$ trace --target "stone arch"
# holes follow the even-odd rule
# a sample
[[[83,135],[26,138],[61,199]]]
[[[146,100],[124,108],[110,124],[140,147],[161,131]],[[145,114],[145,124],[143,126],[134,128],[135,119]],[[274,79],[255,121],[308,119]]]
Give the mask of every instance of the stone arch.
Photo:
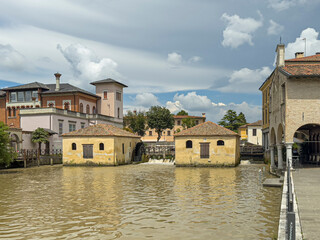
[[[277,130],[277,136],[276,134],[277,138],[276,137],[277,142],[275,143],[279,144],[283,143],[284,139],[284,132],[282,124],[280,123]]]
[[[269,138],[270,145],[275,145],[276,143],[276,134],[274,128],[272,128],[270,134],[270,140]]]

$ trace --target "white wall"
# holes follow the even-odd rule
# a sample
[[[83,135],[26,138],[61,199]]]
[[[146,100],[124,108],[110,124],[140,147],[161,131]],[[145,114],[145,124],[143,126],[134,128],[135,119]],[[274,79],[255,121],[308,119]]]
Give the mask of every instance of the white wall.
[[[262,127],[260,126],[248,126],[248,142],[254,144],[258,145],[262,145]],[[253,129],[256,129],[256,136],[253,136]]]

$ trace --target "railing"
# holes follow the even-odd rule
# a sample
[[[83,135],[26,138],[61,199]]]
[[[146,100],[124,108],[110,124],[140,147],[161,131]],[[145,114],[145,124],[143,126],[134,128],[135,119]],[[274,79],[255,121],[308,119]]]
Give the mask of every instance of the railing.
[[[295,220],[294,201],[294,195],[292,189],[292,182],[290,168],[290,162],[289,165],[287,168],[287,183],[288,187],[287,196],[287,210],[286,208],[287,224],[286,228],[287,230],[287,239],[291,240],[295,240],[296,238],[296,231],[295,233],[296,227]]]
[[[166,158],[166,156],[169,156],[174,157],[175,153],[175,146],[171,145],[150,145],[145,147],[145,153],[151,157],[155,157],[157,158],[161,157]]]
[[[62,151],[61,149],[49,150],[51,151],[44,149],[45,150],[31,149],[22,149],[21,151],[17,152],[17,161],[23,161],[23,164],[24,168],[30,167],[30,166],[51,165],[58,164],[62,164]]]

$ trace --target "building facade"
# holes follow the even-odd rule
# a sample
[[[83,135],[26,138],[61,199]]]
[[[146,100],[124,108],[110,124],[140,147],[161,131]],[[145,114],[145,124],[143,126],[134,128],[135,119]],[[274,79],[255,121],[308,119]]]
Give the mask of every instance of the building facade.
[[[184,124],[184,120],[189,118],[194,124],[194,125],[198,125],[205,122],[206,120],[206,116],[204,112],[201,116],[197,116],[179,115],[175,115],[173,116],[174,120],[174,125],[173,129],[165,129],[162,133],[161,137],[159,141],[162,142],[174,142],[174,134],[181,131],[185,129],[186,127]],[[145,136],[142,137],[142,141],[145,142],[157,142],[157,137],[158,135],[155,129],[147,129],[146,132]]]
[[[240,160],[240,137],[237,133],[209,121],[175,134],[175,164],[178,166],[235,166],[239,164]]]
[[[260,120],[258,121],[240,126],[238,131],[240,135],[240,139],[252,144],[259,145],[261,146],[262,144],[262,120]]]
[[[320,161],[320,113],[319,109],[320,103],[320,53],[310,56],[304,57],[304,53],[296,53],[296,58],[285,60],[285,45],[279,44],[276,49],[277,55],[276,67],[260,88],[263,94],[263,131],[264,135],[263,142],[264,145],[268,144],[271,163],[271,167],[276,168],[276,161],[279,169],[283,169],[284,165],[283,155],[285,155],[287,164],[292,164],[292,147],[294,143],[300,144],[304,141],[304,151],[300,157],[303,161],[310,162],[316,162]],[[275,160],[275,153],[277,153],[277,157]],[[285,148],[285,154],[282,153]]]
[[[0,91],[0,120],[7,124],[10,128],[12,138],[18,138],[15,148],[16,150],[33,148],[37,146],[31,142],[29,138],[34,130],[39,127],[43,128],[49,132],[54,133],[50,138],[46,148],[61,149],[62,145],[62,140],[61,135],[64,133],[86,127],[93,124],[102,123],[112,124],[121,127],[123,123],[123,88],[127,86],[112,79],[107,79],[90,83],[96,86],[97,95],[67,83],[60,83],[61,73],[55,73],[56,84],[45,84],[37,82],[30,83],[13,87],[5,88]],[[102,95],[104,92],[109,94]]]

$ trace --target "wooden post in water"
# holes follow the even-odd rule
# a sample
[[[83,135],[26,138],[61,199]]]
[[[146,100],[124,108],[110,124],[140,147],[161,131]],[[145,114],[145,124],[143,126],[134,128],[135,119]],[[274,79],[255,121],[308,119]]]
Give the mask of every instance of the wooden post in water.
[[[40,150],[38,150],[37,153],[37,164],[39,168],[40,165]]]
[[[26,155],[26,151],[24,148],[23,152],[23,156],[24,166],[25,169],[27,166],[27,160]]]

